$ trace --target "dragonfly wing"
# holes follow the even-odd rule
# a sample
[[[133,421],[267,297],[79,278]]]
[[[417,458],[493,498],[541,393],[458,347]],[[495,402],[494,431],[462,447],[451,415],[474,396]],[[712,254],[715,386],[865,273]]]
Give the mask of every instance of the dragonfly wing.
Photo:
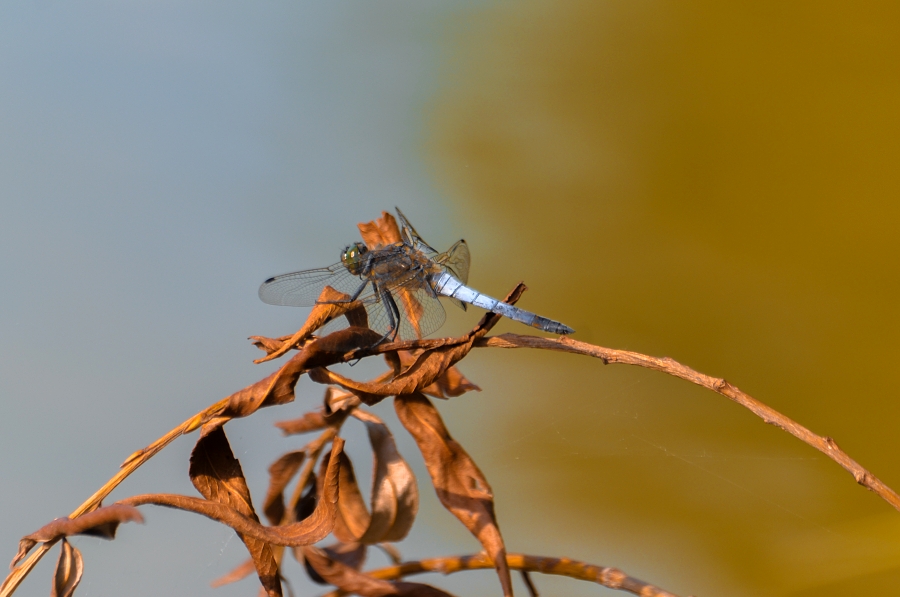
[[[397,339],[402,340],[412,340],[425,337],[439,329],[445,320],[446,314],[439,300],[433,296],[429,291],[421,287],[417,289],[411,286],[399,286],[389,290],[391,296],[399,311],[399,327]],[[390,331],[390,318],[383,302],[366,304],[370,327],[380,333],[385,334]]]
[[[330,286],[340,292],[353,296],[365,282],[364,278],[351,273],[341,262],[332,266],[295,272],[272,277],[263,282],[259,289],[259,297],[263,302],[273,305],[307,307],[315,305],[317,299],[325,286]],[[369,287],[358,297],[362,300],[370,300],[374,297]]]
[[[418,234],[414,228],[398,207],[395,208],[401,223],[401,235],[406,242],[417,249],[421,251],[430,257],[433,257],[439,253],[425,242]]]
[[[434,260],[447,270],[451,274],[464,284],[468,282],[468,278],[470,263],[470,253],[466,241],[461,239],[445,252],[435,257]],[[466,310],[466,305],[464,302],[451,298],[452,302],[464,310]]]

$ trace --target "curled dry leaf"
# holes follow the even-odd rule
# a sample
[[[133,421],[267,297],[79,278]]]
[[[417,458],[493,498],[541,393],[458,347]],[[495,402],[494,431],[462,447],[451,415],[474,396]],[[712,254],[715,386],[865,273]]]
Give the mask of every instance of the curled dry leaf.
[[[492,491],[486,479],[475,463],[462,447],[451,437],[435,407],[426,397],[420,394],[397,396],[394,403],[396,411],[401,422],[414,438],[422,454],[437,494],[442,504],[462,522],[476,537],[493,560],[504,592],[507,597],[512,595],[510,571],[506,561],[505,546],[495,517]]]
[[[329,557],[324,551],[313,547],[304,547],[303,554],[306,562],[321,578],[343,591],[366,597],[451,597],[448,593],[426,584],[405,582],[394,582],[375,579],[364,574],[347,565]]]
[[[368,249],[375,250],[400,241],[401,239],[400,231],[395,218],[390,213],[383,211],[381,217],[375,220],[358,224],[358,228],[361,236]]]
[[[285,435],[298,434],[322,429],[329,426],[340,427],[346,417],[361,401],[353,394],[339,389],[334,386],[330,386],[325,390],[324,405],[320,410],[306,413],[297,419],[275,422],[276,427],[280,428]]]
[[[311,369],[308,374],[312,380],[321,383],[330,383],[338,385],[356,394],[365,404],[373,405],[388,396],[417,392],[431,385],[446,372],[448,368],[464,357],[471,350],[475,337],[470,334],[459,339],[454,343],[427,350],[416,356],[412,364],[391,379],[384,381],[380,379],[372,382],[359,382],[342,376],[324,368]]]
[[[253,507],[250,493],[239,462],[234,456],[222,426],[204,429],[191,455],[189,471],[192,483],[207,500],[214,501],[229,506],[244,516],[259,524],[259,519]],[[274,597],[283,595],[278,566],[270,544],[238,532],[238,536],[244,543],[250,554],[262,585],[267,595]]]
[[[82,577],[83,571],[83,560],[80,551],[72,546],[64,538],[61,542],[61,548],[54,575],[53,585],[50,592],[51,597],[70,597],[72,596]]]
[[[107,539],[114,539],[118,525],[125,522],[143,522],[143,518],[139,511],[132,506],[115,504],[107,507],[102,507],[74,519],[66,517],[56,519],[31,534],[24,537],[20,540],[19,549],[10,566],[12,568],[39,542],[47,542],[56,541],[64,537],[79,534],[95,536]]]
[[[398,541],[407,535],[414,521],[418,508],[418,490],[416,480],[411,468],[404,460],[397,449],[394,439],[388,428],[381,419],[369,412],[357,410],[352,415],[365,424],[373,451],[373,486],[371,500],[371,513],[364,532],[354,539],[367,544]],[[339,513],[343,512],[339,499]]]
[[[437,398],[443,399],[460,396],[469,391],[480,391],[481,388],[467,379],[456,366],[450,366],[431,384],[420,391],[425,394]],[[396,354],[399,360],[398,365],[394,366],[397,374],[414,363],[420,351],[398,351],[389,354]],[[391,360],[387,358],[389,365],[392,365]]]
[[[278,338],[270,338],[263,336],[250,336],[248,339],[252,340],[252,344],[269,355],[283,347],[285,343],[291,339],[293,335],[288,335]]]
[[[239,581],[247,577],[251,574],[257,571],[255,563],[252,556],[225,574],[217,578],[210,582],[211,587],[216,588]]]
[[[468,354],[474,343],[482,338],[499,320],[501,316],[494,313],[486,313],[475,327],[466,335],[453,339],[442,339],[436,342],[429,342],[429,348],[424,349],[421,353],[413,355],[411,364],[403,369],[400,355],[390,356],[386,352],[386,359],[395,371],[393,378],[382,376],[370,382],[358,382],[342,376],[324,368],[309,369],[309,378],[319,383],[330,383],[338,385],[354,393],[365,403],[371,405],[376,403],[388,396],[404,395],[422,391],[438,381],[457,362]],[[504,301],[510,304],[514,304],[527,287],[520,283],[507,296]]]
[[[326,537],[334,527],[338,490],[339,456],[343,448],[344,440],[335,437],[322,484],[322,493],[314,511],[310,516],[301,521],[287,525],[272,527],[264,526],[225,504],[181,495],[167,494],[148,494],[133,496],[120,501],[119,503],[134,506],[153,504],[193,512],[223,523],[232,528],[237,532],[275,545],[298,546],[310,545]]]
[[[295,347],[299,346],[317,330],[332,320],[342,316],[346,317],[350,326],[355,326],[364,328],[368,327],[367,315],[364,306],[359,301],[347,302],[351,296],[334,289],[327,285],[317,299],[317,303],[313,308],[303,327],[292,336],[278,344],[281,339],[273,339],[261,337],[251,337],[255,345],[267,352],[267,356],[253,362],[260,363],[279,357]]]
[[[284,435],[291,435],[300,434],[323,429],[329,425],[328,418],[322,410],[304,413],[301,417],[289,420],[276,422],[275,426],[279,428]]]
[[[263,510],[267,518],[272,525],[280,525],[284,518],[285,508],[283,492],[287,485],[299,469],[305,458],[305,450],[287,452],[274,462],[269,468],[270,482],[264,502]]]
[[[347,353],[362,346],[370,346],[380,339],[381,335],[367,328],[351,327],[308,342],[277,371],[263,379],[233,394],[223,401],[221,407],[204,413],[204,422],[211,421],[223,422],[229,419],[249,416],[260,408],[288,403],[294,401],[294,387],[302,374],[313,368],[322,367],[344,361]]]
[[[329,558],[355,570],[360,570],[365,560],[367,552],[367,546],[359,543],[344,543],[340,542],[320,549]],[[295,548],[295,557],[303,564],[310,579],[319,584],[330,584],[326,580],[322,578],[303,556],[303,548]]]

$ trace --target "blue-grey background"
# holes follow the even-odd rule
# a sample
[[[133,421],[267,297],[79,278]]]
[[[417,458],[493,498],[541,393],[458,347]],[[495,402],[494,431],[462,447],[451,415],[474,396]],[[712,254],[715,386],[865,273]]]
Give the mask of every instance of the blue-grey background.
[[[457,6],[399,1],[372,7],[348,3],[303,3],[93,2],[76,7],[59,4],[6,5],[0,11],[0,269],[6,290],[0,315],[0,371],[3,502],[0,531],[11,559],[18,537],[71,510],[107,479],[128,455],[203,407],[268,374],[274,368],[250,362],[262,354],[245,340],[250,334],[281,335],[297,328],[306,312],[262,305],[255,291],[265,276],[335,262],[343,245],[358,239],[354,225],[398,204],[441,244],[460,234],[461,221],[431,182],[420,157],[424,105],[435,85],[440,19]],[[207,583],[244,558],[243,548],[230,530],[176,511],[145,509],[147,525],[123,527],[115,543],[76,538],[87,564],[80,595],[253,594],[255,579],[213,591]],[[259,501],[265,489],[267,466],[280,452],[301,446],[302,439],[284,440],[271,423],[303,412],[290,407],[229,426],[228,431]],[[127,481],[111,497],[151,491],[195,492],[187,481],[187,457],[194,439],[185,437]],[[47,557],[18,591],[24,595],[46,594],[55,553]],[[309,409],[320,399],[321,391],[307,381],[298,392]]]
[[[0,539],[11,559],[19,537],[72,510],[116,471],[121,460],[204,407],[270,373],[245,337],[293,333],[306,311],[263,305],[255,294],[268,275],[332,263],[356,234],[355,226],[398,204],[430,243],[440,249],[465,236],[473,252],[472,286],[498,296],[523,279],[531,288],[519,304],[575,327],[577,339],[676,359],[733,383],[838,443],[891,486],[900,486],[895,447],[900,418],[894,369],[898,354],[900,155],[898,9],[891,3],[678,2],[647,0],[474,2],[289,3],[111,2],[4,5],[0,10],[0,302]],[[473,352],[461,367],[484,391],[438,404],[449,426],[493,483],[501,526],[510,551],[571,557],[618,568],[679,594],[813,596],[886,593],[900,583],[900,516],[829,460],[721,397],[660,374],[560,354],[493,350]],[[145,507],[146,525],[124,525],[114,543],[81,537],[87,570],[78,595],[245,595],[257,592],[255,578],[213,591],[207,584],[246,557],[232,531],[190,514]],[[296,403],[229,423],[226,429],[258,503],[265,492],[268,463],[306,438],[283,438],[271,425],[317,405],[322,389],[303,379]],[[437,503],[412,441],[395,425],[397,441],[422,481],[421,518],[401,550],[410,558],[476,552],[477,544]],[[111,498],[153,491],[192,493],[186,465],[194,437],[180,439],[125,482]],[[490,571],[431,580],[462,595],[497,592]],[[543,594],[612,595],[612,591],[573,581],[534,576]],[[21,595],[46,595],[54,557],[47,557],[20,589]],[[351,424],[346,433],[359,475],[367,477],[365,440]],[[448,307],[447,335],[463,331],[481,315]],[[285,570],[299,594],[318,594],[291,560]],[[380,368],[365,362],[348,372],[363,379]],[[374,409],[393,423],[390,403]],[[506,321],[497,331],[529,331]]]

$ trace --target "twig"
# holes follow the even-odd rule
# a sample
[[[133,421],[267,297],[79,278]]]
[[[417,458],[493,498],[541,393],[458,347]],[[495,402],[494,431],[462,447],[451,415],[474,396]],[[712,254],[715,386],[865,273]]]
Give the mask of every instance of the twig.
[[[612,589],[627,591],[642,597],[678,597],[674,594],[630,576],[615,568],[597,566],[566,558],[556,558],[510,553],[506,557],[509,568],[529,572],[537,572],[565,576],[579,580],[594,582]],[[439,557],[404,563],[365,572],[370,577],[382,580],[395,580],[414,574],[433,572],[448,574],[467,570],[486,569],[494,569],[493,561],[484,553],[474,555]],[[338,597],[347,593],[337,590],[327,594],[325,597]]]
[[[900,511],[900,496],[888,486],[844,452],[831,437],[819,435],[742,391],[722,378],[715,378],[696,371],[668,357],[654,357],[635,352],[605,348],[564,337],[550,338],[513,334],[504,334],[477,340],[474,347],[522,348],[537,348],[578,354],[599,358],[606,364],[625,364],[638,366],[663,372],[688,381],[713,391],[745,407],[767,423],[779,427],[829,457],[850,473],[859,484],[875,493],[896,509]]]
[[[137,469],[178,437],[197,429],[211,413],[215,413],[226,405],[228,401],[224,399],[196,414],[164,435],[147,447],[132,454],[121,466],[120,471],[70,514],[69,518],[76,518],[97,508],[103,499],[109,495],[121,482]],[[22,581],[53,546],[56,541],[44,542],[9,574],[0,587],[0,597],[7,597],[13,593]]]

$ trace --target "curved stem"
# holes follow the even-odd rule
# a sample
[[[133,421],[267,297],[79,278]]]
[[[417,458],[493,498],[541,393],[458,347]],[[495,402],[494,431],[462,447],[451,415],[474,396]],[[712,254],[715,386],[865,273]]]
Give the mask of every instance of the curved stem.
[[[579,354],[601,359],[606,364],[625,364],[638,366],[663,372],[685,380],[718,393],[748,409],[767,423],[778,427],[826,455],[850,473],[859,484],[875,493],[895,508],[900,511],[900,496],[892,489],[844,452],[831,437],[821,436],[742,391],[724,379],[712,377],[696,371],[668,357],[654,357],[635,352],[605,348],[567,338],[550,338],[513,334],[503,334],[476,340],[474,347],[523,348],[535,348]]]
[[[642,597],[677,597],[674,594],[630,576],[615,568],[598,566],[566,558],[557,558],[510,553],[506,557],[508,565],[511,569],[548,574],[567,576],[579,580],[593,582],[612,589],[626,591]],[[370,577],[382,580],[397,580],[409,575],[430,572],[449,574],[467,570],[494,569],[493,561],[484,553],[472,555],[439,557],[409,562],[365,572]],[[336,597],[345,593],[333,590],[327,597]]]

